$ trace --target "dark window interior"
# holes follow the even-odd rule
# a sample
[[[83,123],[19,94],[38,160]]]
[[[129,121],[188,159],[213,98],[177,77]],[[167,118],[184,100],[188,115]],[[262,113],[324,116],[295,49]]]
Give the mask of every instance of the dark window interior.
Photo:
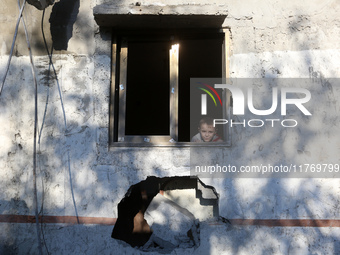
[[[190,133],[190,78],[214,78],[222,77],[222,38],[200,39],[189,39],[180,41],[179,71],[179,121],[178,125],[179,131],[179,141],[184,142],[188,142],[191,140]],[[200,109],[198,105],[197,109]]]
[[[167,40],[144,40],[133,39],[128,41],[127,87],[126,103],[125,135],[169,135],[170,120],[170,115],[169,98],[170,94],[169,79],[169,51],[171,47],[170,35]],[[222,77],[222,49],[223,37],[221,33],[210,33],[208,34],[186,34],[179,36],[179,84],[178,127],[179,132],[178,137],[179,142],[190,142],[190,78],[209,77]]]
[[[170,126],[169,87],[169,56],[170,42],[142,42],[134,41],[128,43],[127,87],[126,102],[126,127],[125,131],[126,135],[169,135]]]

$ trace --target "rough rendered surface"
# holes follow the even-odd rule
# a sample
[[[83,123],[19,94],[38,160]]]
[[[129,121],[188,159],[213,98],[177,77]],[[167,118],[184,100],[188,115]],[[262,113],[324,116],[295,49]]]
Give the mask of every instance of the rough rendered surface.
[[[109,147],[109,127],[111,78],[112,30],[97,25],[93,12],[107,0],[59,0],[46,9],[42,24],[50,53],[53,40],[55,47],[52,58],[58,79],[58,84],[45,49],[41,28],[42,12],[30,4],[25,6],[24,16],[32,48],[38,84],[38,125],[39,129],[37,162],[38,206],[40,214],[53,216],[118,217],[117,206],[131,185],[139,182],[149,176],[190,176],[190,147]],[[273,132],[270,127],[252,132],[239,126],[232,130],[232,147],[225,147],[213,156],[233,165],[258,165],[264,162],[288,165],[295,162],[303,164],[318,160],[325,163],[340,162],[339,110],[340,84],[330,82],[330,78],[340,78],[340,0],[235,1],[231,0],[144,0],[137,7],[134,1],[116,0],[119,11],[147,9],[143,6],[153,6],[154,10],[167,10],[168,6],[174,6],[187,14],[196,13],[195,6],[200,6],[210,14],[226,14],[221,27],[230,29],[229,75],[234,78],[307,78],[311,83],[310,89],[314,97],[308,108],[313,114],[313,118],[298,116],[300,127]],[[33,198],[33,174],[34,86],[24,30],[20,24],[9,71],[0,99],[0,219],[4,215],[34,215]],[[205,184],[213,186],[219,195],[219,215],[229,219],[340,219],[340,190],[339,179],[333,178],[244,178],[236,179],[209,177],[201,179]],[[196,247],[181,247],[172,250],[170,254],[297,254],[340,254],[340,227],[277,227],[229,225],[225,223],[211,224],[206,222],[200,225],[200,245]],[[112,226],[99,225],[43,223],[41,227],[44,233],[43,240],[50,254],[158,254],[158,251],[147,252],[135,249],[123,242],[111,238]],[[0,222],[0,254],[37,254],[36,227],[31,223]],[[2,82],[11,49],[19,9],[16,0],[1,0],[0,13],[0,81]],[[266,97],[266,90],[257,87],[260,96]],[[162,222],[161,216],[154,216],[154,220]]]

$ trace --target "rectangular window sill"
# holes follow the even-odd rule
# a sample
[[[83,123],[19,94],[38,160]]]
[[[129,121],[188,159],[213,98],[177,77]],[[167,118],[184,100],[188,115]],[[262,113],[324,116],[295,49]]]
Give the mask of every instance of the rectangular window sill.
[[[147,143],[149,142],[139,143],[120,142],[117,142],[110,144],[110,149],[112,148],[113,149],[119,147],[123,147],[121,148],[128,147],[137,147],[135,148],[144,147],[164,147],[175,148],[188,147],[186,148],[195,147],[231,147],[231,143],[226,142],[212,143],[200,143],[184,142],[164,143]]]

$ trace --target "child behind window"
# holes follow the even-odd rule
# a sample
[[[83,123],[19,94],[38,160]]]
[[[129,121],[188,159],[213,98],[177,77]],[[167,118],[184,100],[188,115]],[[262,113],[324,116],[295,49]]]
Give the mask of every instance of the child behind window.
[[[223,141],[217,134],[217,127],[216,129],[213,125],[213,121],[211,118],[207,117],[204,118],[200,120],[198,129],[199,133],[192,137],[191,142],[223,142]]]

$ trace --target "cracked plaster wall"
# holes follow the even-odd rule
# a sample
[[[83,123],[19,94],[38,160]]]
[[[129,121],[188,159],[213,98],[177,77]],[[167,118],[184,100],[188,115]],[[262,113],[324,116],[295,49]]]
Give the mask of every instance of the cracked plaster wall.
[[[59,80],[67,124],[65,129],[63,112],[56,81],[47,86],[48,59],[44,53],[40,28],[41,12],[30,6],[26,7],[25,16],[31,39],[39,85],[39,127],[44,123],[40,139],[38,158],[38,173],[39,205],[43,202],[45,215],[76,215],[70,187],[69,171],[71,172],[76,205],[79,216],[117,217],[116,206],[131,185],[144,179],[149,175],[161,176],[189,175],[189,148],[114,148],[108,151],[108,114],[110,79],[110,31],[96,27],[92,14],[92,7],[105,1],[81,0],[78,15],[73,27],[73,33],[66,51],[55,51],[53,58]],[[223,24],[231,28],[231,49],[230,68],[232,77],[308,77],[312,75],[325,78],[340,77],[339,65],[340,61],[340,20],[338,15],[340,6],[337,0],[319,1],[290,1],[272,1],[214,1],[216,8],[228,9],[228,16]],[[24,36],[22,28],[18,36],[10,70],[0,102],[0,121],[2,125],[0,136],[0,185],[3,191],[0,196],[0,214],[33,214],[32,162],[34,105],[33,98],[33,84]],[[251,179],[202,179],[207,184],[213,185],[220,195],[220,215],[229,218],[302,218],[306,217],[325,218],[339,218],[339,196],[340,186],[337,179],[301,179],[297,180]],[[233,146],[224,150],[224,154],[230,164],[241,159],[240,154],[245,152],[269,162],[281,159],[283,154],[273,156],[270,145],[263,145],[258,137],[253,138],[250,132],[241,133],[233,133]],[[329,104],[314,104],[315,109],[321,112],[331,110],[330,118],[325,119],[324,126],[333,125],[328,135],[331,146],[324,145],[322,153],[340,155],[338,128],[339,104],[336,100],[340,92],[338,87],[320,89],[325,98],[331,98]],[[5,0],[0,9],[0,73],[2,78],[8,58],[16,17],[7,14],[19,12],[16,4],[9,0]],[[48,17],[51,11],[50,7],[46,13],[44,25],[49,44],[50,40]],[[211,4],[210,1],[177,1],[170,2],[176,4]],[[319,139],[311,140],[307,147],[311,150],[320,150]],[[168,4],[169,1],[141,1],[142,5],[153,4]],[[278,151],[282,150],[283,137],[274,141]],[[291,132],[289,139],[293,142],[302,134]],[[249,156],[246,163],[253,163],[253,159]],[[123,5],[133,3],[125,1],[118,2]],[[302,161],[304,153],[297,155]],[[34,233],[32,227],[26,233]]]

